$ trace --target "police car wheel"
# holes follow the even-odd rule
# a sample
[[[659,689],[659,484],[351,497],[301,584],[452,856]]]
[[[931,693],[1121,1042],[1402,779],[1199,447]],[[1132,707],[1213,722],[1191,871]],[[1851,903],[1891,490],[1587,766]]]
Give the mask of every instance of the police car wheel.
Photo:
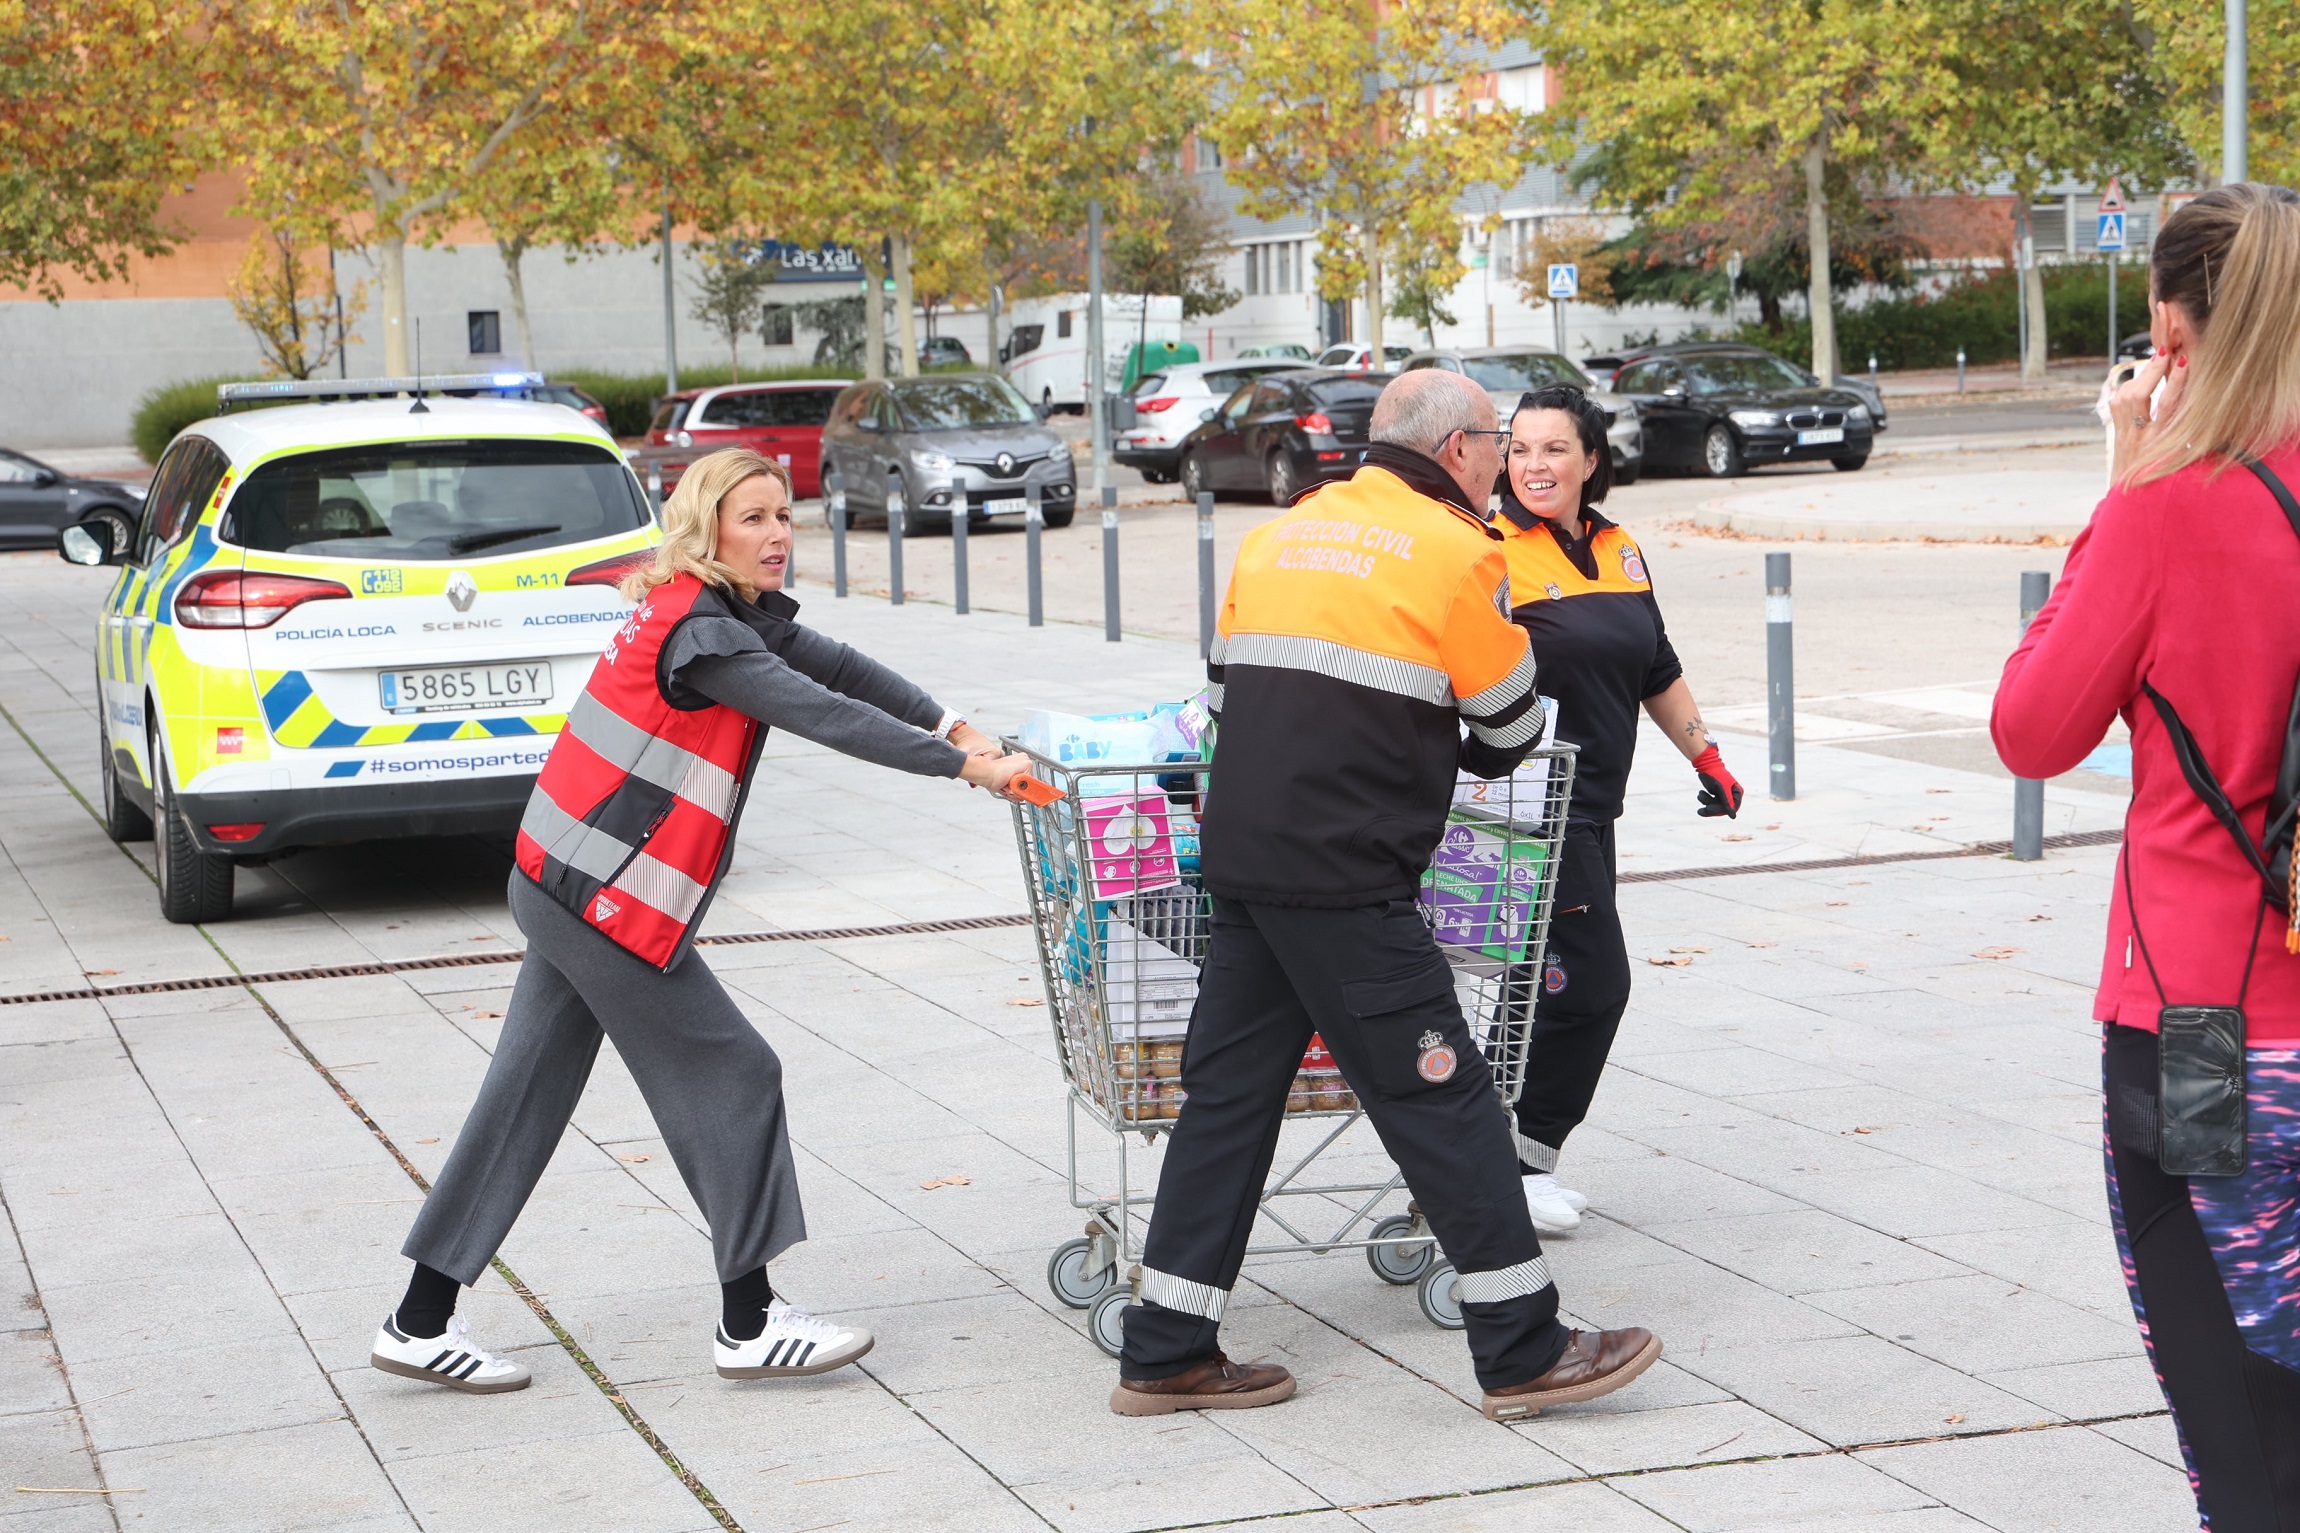
[[[153,839],[154,827],[151,817],[125,797],[120,787],[117,764],[107,727],[99,722],[99,737],[101,796],[104,828],[110,839],[120,843]]]
[[[1739,445],[1730,427],[1720,422],[1711,426],[1704,440],[1703,465],[1710,477],[1723,478],[1740,476],[1745,470]]]
[[[1093,1242],[1081,1236],[1056,1248],[1048,1264],[1047,1277],[1050,1289],[1059,1302],[1072,1309],[1087,1309],[1116,1283],[1116,1264],[1105,1265],[1098,1274],[1089,1270]]]
[[[196,844],[171,792],[169,767],[160,754],[155,740],[152,752],[155,807],[155,868],[161,913],[172,924],[197,924],[225,919],[230,915],[235,867],[230,857],[203,852]]]
[[[1089,1313],[1089,1332],[1096,1345],[1114,1360],[1122,1354],[1124,1340],[1123,1311],[1133,1301],[1129,1287],[1114,1287],[1095,1301]]]
[[[1440,1260],[1421,1279],[1417,1294],[1423,1314],[1434,1324],[1444,1329],[1460,1330],[1465,1329],[1466,1321],[1459,1297],[1456,1273],[1452,1263]]]
[[[1366,1248],[1366,1258],[1375,1275],[1387,1284],[1409,1286],[1421,1279],[1437,1258],[1434,1244],[1426,1243],[1418,1245],[1371,1245]],[[1369,1232],[1369,1238],[1376,1240],[1396,1239],[1416,1234],[1415,1222],[1410,1216],[1399,1214],[1378,1221]]]

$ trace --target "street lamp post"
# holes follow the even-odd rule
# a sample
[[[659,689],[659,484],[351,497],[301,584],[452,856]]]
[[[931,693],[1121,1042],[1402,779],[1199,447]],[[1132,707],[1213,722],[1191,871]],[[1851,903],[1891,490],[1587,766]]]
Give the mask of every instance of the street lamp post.
[[[1102,206],[1099,198],[1088,201],[1088,261],[1089,299],[1087,319],[1085,398],[1091,424],[1091,450],[1094,487],[1099,491],[1107,482],[1108,435],[1103,396],[1103,373],[1105,366],[1103,313]]]
[[[2224,0],[2225,38],[2223,90],[2223,132],[2222,177],[2224,184],[2248,180],[2248,97],[2247,0]]]

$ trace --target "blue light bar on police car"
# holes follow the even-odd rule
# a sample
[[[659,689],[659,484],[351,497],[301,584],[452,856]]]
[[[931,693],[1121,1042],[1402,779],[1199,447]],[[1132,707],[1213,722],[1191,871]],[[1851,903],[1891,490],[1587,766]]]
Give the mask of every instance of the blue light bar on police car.
[[[362,400],[426,394],[462,395],[483,394],[495,397],[528,397],[545,382],[541,374],[528,372],[500,372],[496,373],[342,380],[294,379],[221,384],[217,390],[219,408],[227,411],[234,405],[289,400],[320,402]]]

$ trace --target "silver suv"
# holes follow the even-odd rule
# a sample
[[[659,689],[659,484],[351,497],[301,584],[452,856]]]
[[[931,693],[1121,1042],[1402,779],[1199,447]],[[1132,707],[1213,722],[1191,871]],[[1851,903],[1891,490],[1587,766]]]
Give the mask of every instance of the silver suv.
[[[970,525],[1025,514],[1029,486],[1039,487],[1046,526],[1065,527],[1074,519],[1077,479],[1070,449],[1007,380],[990,374],[946,374],[852,385],[838,396],[822,434],[823,470],[841,475],[851,516],[885,518],[892,493],[902,495],[906,532],[947,531],[961,493]]]

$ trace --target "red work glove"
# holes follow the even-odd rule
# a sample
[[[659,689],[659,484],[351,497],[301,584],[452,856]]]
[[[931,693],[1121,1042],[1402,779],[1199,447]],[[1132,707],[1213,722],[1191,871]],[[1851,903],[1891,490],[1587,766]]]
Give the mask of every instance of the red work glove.
[[[1712,743],[1692,763],[1699,779],[1698,814],[1703,817],[1721,816],[1735,818],[1745,796],[1743,788],[1723,763],[1719,749]]]

